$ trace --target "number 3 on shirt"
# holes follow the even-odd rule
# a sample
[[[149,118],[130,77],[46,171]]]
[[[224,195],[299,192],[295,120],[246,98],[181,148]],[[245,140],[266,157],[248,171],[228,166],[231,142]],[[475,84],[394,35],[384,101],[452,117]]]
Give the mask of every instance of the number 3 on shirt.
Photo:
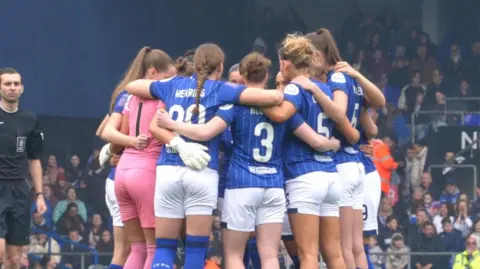
[[[266,137],[260,141],[261,147],[262,145],[265,149],[265,153],[263,156],[260,152],[260,148],[254,148],[253,151],[253,157],[255,161],[265,163],[269,161],[271,159],[273,150],[274,133],[274,129],[272,125],[269,123],[264,122],[260,122],[255,126],[254,131],[254,135],[258,137],[262,135],[263,130],[267,131],[266,132]]]
[[[170,117],[176,121],[180,122],[191,123],[192,118],[193,114],[193,110],[194,110],[196,106],[195,104],[190,106],[185,111],[182,106],[178,105],[174,105],[170,108],[169,113]],[[206,110],[204,106],[200,104],[199,107],[198,121],[197,124],[205,124]],[[177,114],[176,118],[174,118],[174,114]]]

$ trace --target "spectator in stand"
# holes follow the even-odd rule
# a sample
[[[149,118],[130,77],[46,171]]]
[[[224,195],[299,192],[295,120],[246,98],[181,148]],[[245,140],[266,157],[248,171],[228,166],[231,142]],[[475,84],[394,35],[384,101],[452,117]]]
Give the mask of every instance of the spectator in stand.
[[[474,234],[470,234],[466,239],[465,246],[466,244],[466,250],[456,255],[452,269],[463,269],[467,268],[474,269],[480,269],[480,254],[477,243],[477,238]]]
[[[38,256],[43,256],[52,254],[56,254],[60,253],[60,246],[56,240],[52,238],[48,238],[46,234],[40,233],[36,233],[29,237],[30,238],[29,253],[33,253]],[[61,259],[61,255],[52,255],[52,259],[54,259],[56,263],[59,263]]]
[[[82,256],[78,255],[72,255],[68,253],[76,253],[85,252],[85,248],[79,247],[77,244],[85,245],[87,243],[84,239],[80,234],[78,230],[73,229],[68,232],[68,239],[76,244],[69,243],[65,243],[61,248],[62,256],[61,263],[70,268],[77,269],[81,269],[82,261],[81,263]],[[88,264],[88,258],[85,258],[86,264]]]
[[[97,213],[95,214],[94,215],[93,213],[91,226],[89,230],[88,235],[89,246],[93,248],[95,248],[97,244],[100,240],[101,234],[104,229],[103,225],[103,221],[101,215]]]
[[[55,185],[51,185],[52,187],[53,195],[56,199],[57,201],[62,200],[64,200],[66,197],[67,190],[70,186],[66,180],[58,180]]]
[[[480,86],[480,76],[477,74],[480,74],[480,41],[477,40],[477,41],[472,44],[471,51],[471,55],[468,59],[467,63],[466,78],[471,82],[473,86],[478,87]],[[480,92],[476,91],[474,95],[476,96],[480,96]]]
[[[408,150],[411,154],[406,155],[408,156],[407,161],[406,167],[410,167],[409,179],[410,177],[411,188],[414,189],[420,187],[421,181],[421,177],[425,168],[426,159],[428,154],[428,148],[424,140],[417,140]]]
[[[370,255],[370,259],[373,266],[373,269],[382,269],[384,265],[385,261],[384,253],[381,247],[378,245],[377,240],[373,235],[369,240]]]
[[[447,178],[445,188],[442,192],[440,196],[440,201],[441,203],[445,203],[456,204],[460,194],[459,190],[455,184],[455,180],[452,178]]]
[[[424,202],[423,197],[425,193],[424,193],[423,189],[417,187],[413,189],[413,193],[411,202],[410,211],[412,215],[416,215],[417,214],[417,210],[422,209],[420,210],[425,210],[426,213],[427,212],[427,216],[430,216],[427,211],[426,211],[424,207]]]
[[[79,185],[79,181],[82,177],[82,170],[83,170],[80,165],[80,159],[78,155],[74,154],[70,157],[70,162],[66,169],[68,182],[73,186],[76,187]]]
[[[399,233],[395,233],[392,237],[391,243],[387,250],[387,256],[385,264],[387,269],[402,269],[406,268],[410,261],[410,255],[404,255],[410,252],[410,248],[405,245],[404,241],[404,237]]]
[[[466,67],[465,64],[464,60],[462,58],[460,47],[458,44],[452,44],[450,48],[450,53],[449,57],[443,65],[442,68],[445,75],[446,76],[450,79],[457,81],[461,79],[464,75]]]
[[[424,192],[423,197],[423,206],[431,218],[433,218],[436,214],[437,208],[433,205],[435,205],[432,197],[430,193]]]
[[[382,84],[384,79],[387,78],[388,73],[390,72],[391,66],[390,62],[384,57],[384,53],[381,49],[377,48],[373,53],[373,57],[372,58],[368,63],[366,69],[367,73],[370,75],[370,79],[376,84]]]
[[[346,44],[345,49],[343,50],[341,55],[342,55],[343,60],[349,63],[355,63],[357,59],[357,51],[356,46],[353,40],[348,40]]]
[[[480,185],[477,185],[475,190],[476,194],[476,199],[471,205],[470,213],[469,215],[476,221],[478,221],[480,218]],[[480,247],[480,244],[479,245]]]
[[[444,251],[443,245],[440,238],[436,233],[434,225],[430,222],[426,221],[422,226],[422,232],[420,236],[416,238],[416,240],[412,242],[412,252],[440,252]],[[417,269],[443,268],[444,268],[441,263],[442,262],[442,258],[438,256],[414,256],[412,257],[414,267]]]
[[[387,221],[386,227],[379,229],[379,231],[377,240],[379,245],[382,249],[384,251],[386,251],[388,247],[391,243],[392,236],[397,233],[402,234],[402,231],[399,226],[398,220],[395,216],[391,215],[386,218],[386,223]]]
[[[76,191],[74,187],[68,187],[66,194],[66,199],[58,202],[54,210],[53,215],[53,221],[56,223],[59,219],[62,214],[66,211],[68,205],[72,203],[76,204],[78,209],[78,214],[80,215],[84,222],[87,220],[87,212],[85,204],[81,201],[77,199]]]
[[[425,32],[421,32],[419,36],[419,45],[427,47],[429,54],[430,55],[435,57],[436,54],[437,56],[437,49],[436,45],[432,43],[429,35]]]
[[[437,187],[435,184],[432,184],[433,180],[432,181],[432,176],[427,172],[423,172],[421,179],[420,187],[424,190],[425,193],[429,193],[432,197],[434,201],[437,201],[439,197],[439,195]]]
[[[96,250],[100,253],[113,253],[114,245],[111,232],[109,230],[105,229],[106,230],[103,230],[101,234],[101,238],[98,242],[96,246]],[[99,264],[106,266],[110,264],[112,257],[112,255],[102,255],[100,256],[99,257]]]
[[[446,252],[459,252],[463,250],[464,244],[464,240],[462,234],[462,232],[457,229],[455,229],[453,224],[450,218],[446,217],[442,220],[442,224],[443,232],[439,233],[439,235],[443,243],[443,246]]]
[[[468,203],[464,201],[459,200],[457,203],[456,210],[456,214],[454,224],[454,228],[460,230],[464,238],[468,235],[471,229],[473,224],[471,219],[469,218],[468,213]]]
[[[470,111],[478,111],[479,107],[478,100],[462,100],[454,102],[456,107],[453,107],[454,109]],[[470,86],[468,81],[464,79],[460,81],[459,90],[454,96],[461,98],[468,98],[475,97],[471,94],[470,90]]]
[[[381,140],[373,140],[373,160],[381,179],[381,188],[383,195],[388,196],[390,191],[390,183],[393,171],[398,168],[398,163],[394,160],[391,154],[391,149],[394,147],[395,141],[392,139],[393,135],[387,133],[380,136]]]
[[[381,201],[378,214],[378,221],[379,225],[378,226],[380,231],[383,228],[387,227],[387,219],[388,217],[393,215],[392,203],[390,198],[388,196],[384,196],[381,200]]]
[[[413,71],[410,78],[411,80],[409,84],[402,88],[400,96],[398,102],[398,106],[399,110],[405,113],[408,118],[414,109],[416,102],[418,93],[425,94],[426,88],[421,82],[421,73],[418,71]],[[409,119],[406,120],[409,121]]]
[[[445,80],[443,75],[439,69],[435,69],[432,74],[432,82],[428,84],[428,85],[425,98],[425,103],[427,107],[430,107],[435,104],[435,95],[437,91],[453,93],[452,88]]]
[[[73,229],[79,232],[84,233],[85,231],[85,222],[79,214],[78,216],[78,208],[76,204],[74,203],[69,203],[66,210],[56,224],[56,232],[62,235],[66,235],[69,231]]]
[[[353,63],[352,67],[356,70],[362,73],[366,73],[366,66],[367,66],[365,58],[365,54],[364,50],[359,50],[357,54],[356,60]]]
[[[55,184],[59,180],[65,180],[66,178],[64,169],[58,165],[56,156],[52,154],[49,154],[47,160],[46,165],[44,169],[44,184]]]
[[[407,26],[406,29],[410,31],[406,40],[399,40],[404,44],[405,44],[407,58],[409,59],[413,59],[417,54],[417,50],[419,42],[418,38],[419,36],[419,31],[416,29],[411,29],[413,28]],[[404,18],[404,23],[408,23],[408,18]]]
[[[408,245],[412,246],[418,239],[422,234],[423,226],[424,224],[429,222],[428,214],[427,213],[424,209],[420,208],[419,207],[414,215],[410,217],[410,224],[409,224],[407,229],[408,239]]]
[[[402,86],[403,87],[408,83],[410,79],[409,72],[407,67],[405,58],[403,57],[396,57],[395,61],[394,62],[392,71],[388,74],[388,81],[387,85],[392,87],[399,88],[399,92]]]
[[[417,95],[414,107],[408,110],[405,116],[410,117],[411,124],[415,126],[415,135],[417,140],[420,140],[426,137],[428,131],[429,125],[430,120],[427,114],[423,113],[427,108],[424,102],[424,94],[419,92]]]
[[[44,216],[45,215],[41,215],[35,212],[35,213],[32,214],[32,227],[38,228],[41,227],[45,227],[48,229],[52,230],[53,228],[53,222],[50,218],[50,221],[47,220]]]
[[[437,69],[437,62],[435,58],[430,55],[426,46],[420,45],[417,49],[417,56],[410,63],[409,67],[411,72],[417,71],[417,70],[421,72],[421,82],[426,84],[432,82],[432,75],[434,70]]]
[[[437,215],[433,218],[433,222],[435,226],[438,233],[442,233],[443,231],[443,226],[442,222],[445,218],[449,218],[452,223],[453,223],[455,219],[454,216],[454,208],[452,204],[448,203],[442,203],[440,207],[438,215]]]

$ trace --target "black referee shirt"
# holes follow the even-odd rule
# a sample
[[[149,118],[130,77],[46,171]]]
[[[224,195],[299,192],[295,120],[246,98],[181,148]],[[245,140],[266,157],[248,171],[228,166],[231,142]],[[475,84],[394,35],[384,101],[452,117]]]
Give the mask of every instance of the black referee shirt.
[[[43,152],[43,135],[37,117],[32,113],[20,107],[16,112],[7,112],[0,108],[0,180],[17,180],[27,178],[29,170],[27,164],[27,160],[40,159]]]

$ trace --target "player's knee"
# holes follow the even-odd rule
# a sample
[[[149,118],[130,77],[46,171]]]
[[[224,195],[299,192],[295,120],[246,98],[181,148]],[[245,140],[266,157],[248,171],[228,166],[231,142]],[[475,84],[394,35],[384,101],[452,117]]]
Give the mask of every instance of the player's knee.
[[[356,256],[364,254],[364,249],[363,242],[354,242],[352,250],[353,254]]]
[[[7,260],[8,258],[8,263],[10,263],[12,265],[20,265],[21,259],[21,254],[18,255],[16,254],[12,255],[8,255]]]
[[[304,262],[316,260],[318,260],[318,252],[316,251],[312,248],[305,248],[307,249],[298,248],[298,256],[299,256],[301,261]]]

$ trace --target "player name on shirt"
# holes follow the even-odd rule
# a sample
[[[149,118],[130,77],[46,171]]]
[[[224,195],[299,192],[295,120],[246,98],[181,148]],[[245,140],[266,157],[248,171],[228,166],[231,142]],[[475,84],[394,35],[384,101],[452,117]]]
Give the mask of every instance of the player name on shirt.
[[[260,109],[252,107],[250,109],[250,114],[253,115],[263,115],[263,113]]]
[[[196,89],[189,88],[191,89],[179,89],[175,91],[175,97],[178,98],[195,98],[196,96]],[[205,90],[202,90],[200,97],[204,97],[205,95]]]

